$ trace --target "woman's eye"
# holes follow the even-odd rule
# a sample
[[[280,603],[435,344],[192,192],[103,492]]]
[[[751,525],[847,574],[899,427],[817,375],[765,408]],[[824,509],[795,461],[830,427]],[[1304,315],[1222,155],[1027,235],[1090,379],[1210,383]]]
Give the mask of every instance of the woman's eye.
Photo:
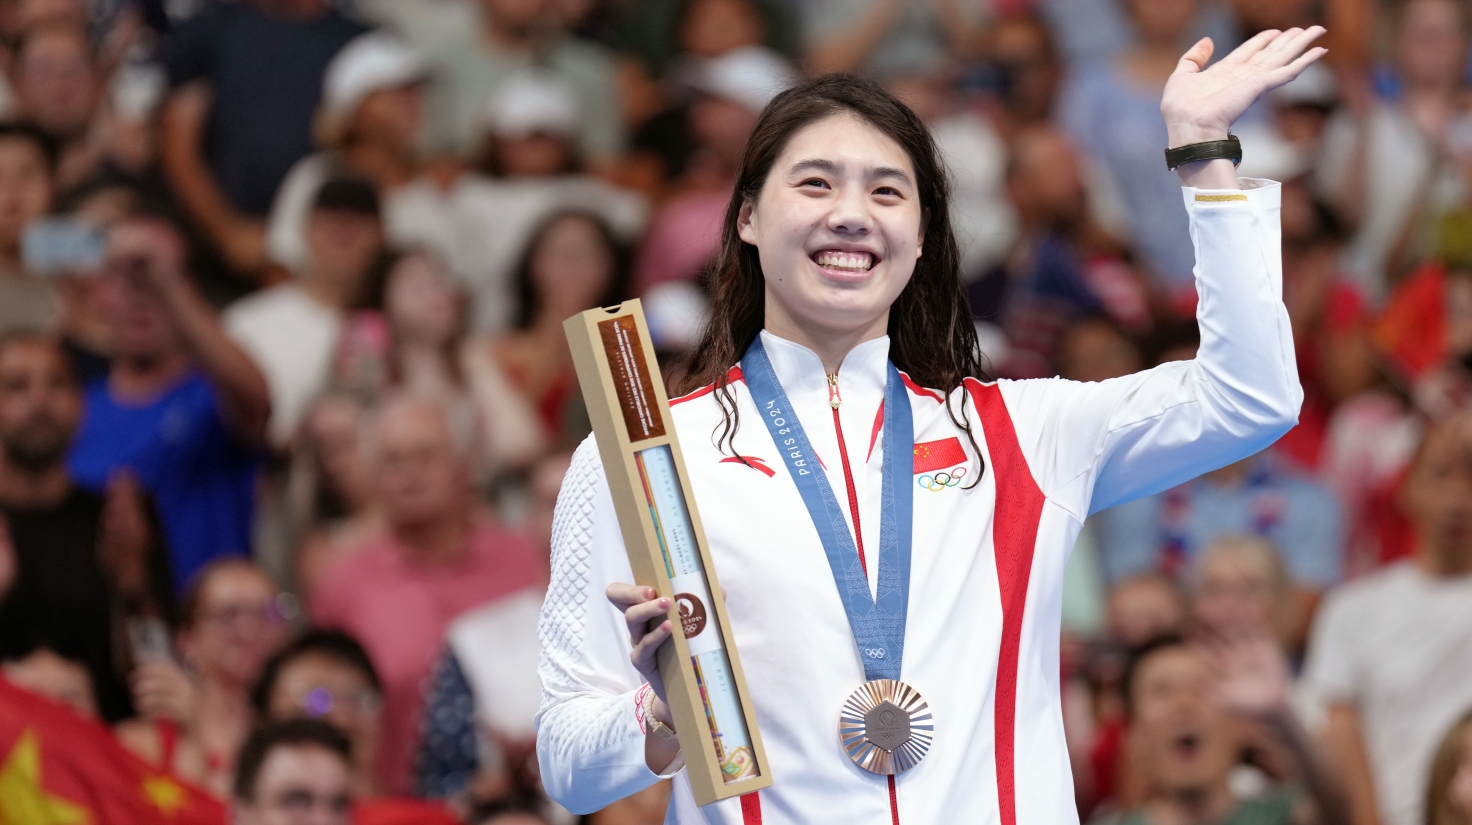
[[[880,187],[875,190],[874,194],[882,196],[892,197],[896,197],[900,195],[899,191],[891,187]]]
[[[827,188],[827,183],[821,179],[806,179],[801,185],[805,187],[810,186],[823,188]]]

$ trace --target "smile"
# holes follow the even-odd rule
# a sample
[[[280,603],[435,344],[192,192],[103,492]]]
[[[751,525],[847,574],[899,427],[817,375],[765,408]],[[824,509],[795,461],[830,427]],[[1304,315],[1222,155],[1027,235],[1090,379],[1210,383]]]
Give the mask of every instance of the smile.
[[[821,250],[812,256],[812,260],[819,266],[824,268],[846,272],[865,272],[871,269],[875,263],[875,258],[872,253],[864,252],[849,252],[833,250]]]

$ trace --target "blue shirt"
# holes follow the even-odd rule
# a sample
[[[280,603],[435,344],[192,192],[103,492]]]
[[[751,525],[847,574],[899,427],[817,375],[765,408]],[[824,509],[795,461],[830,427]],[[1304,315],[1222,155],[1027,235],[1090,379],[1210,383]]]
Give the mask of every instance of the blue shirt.
[[[249,554],[258,454],[230,435],[220,414],[216,391],[203,375],[193,372],[150,402],[126,403],[112,397],[106,378],[92,382],[85,392],[86,410],[69,459],[69,468],[79,485],[101,492],[114,471],[125,467],[135,473],[140,483],[154,498],[168,543],[174,585],[180,591],[200,567],[216,557]]]
[[[1272,541],[1278,548],[1295,583],[1321,589],[1339,581],[1343,536],[1339,506],[1331,493],[1319,484],[1276,468],[1270,457],[1260,458],[1248,482],[1228,488],[1200,478],[1157,495],[1115,507],[1098,515],[1101,557],[1108,581],[1148,572],[1169,572],[1173,556],[1187,566],[1207,545],[1224,536],[1238,534],[1259,535]]]

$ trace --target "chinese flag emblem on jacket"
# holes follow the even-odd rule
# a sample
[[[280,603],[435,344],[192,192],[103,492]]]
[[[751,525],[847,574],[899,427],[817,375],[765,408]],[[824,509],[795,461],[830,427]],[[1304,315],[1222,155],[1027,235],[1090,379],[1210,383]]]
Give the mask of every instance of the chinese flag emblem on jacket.
[[[0,825],[225,825],[225,808],[203,792],[143,762],[120,746],[104,724],[78,716],[69,708],[15,686],[0,677]]]

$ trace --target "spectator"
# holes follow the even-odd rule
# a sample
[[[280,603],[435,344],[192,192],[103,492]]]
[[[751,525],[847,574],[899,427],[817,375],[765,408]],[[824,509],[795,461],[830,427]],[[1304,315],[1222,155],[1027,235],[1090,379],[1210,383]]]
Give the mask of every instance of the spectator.
[[[344,733],[352,744],[352,787],[357,798],[364,799],[380,795],[373,771],[380,745],[383,721],[381,687],[368,655],[356,640],[342,632],[313,630],[300,635],[268,660],[251,692],[251,704],[258,718],[269,723],[298,718],[323,719]]]
[[[54,328],[58,318],[58,299],[53,286],[25,272],[21,243],[23,232],[29,224],[47,213],[53,204],[56,148],[51,139],[35,127],[27,125],[0,124],[0,332]]]
[[[687,109],[687,126],[695,146],[675,184],[675,195],[653,216],[634,265],[636,287],[640,293],[663,281],[694,280],[717,253],[720,243],[720,226],[746,141],[762,109],[797,77],[791,67],[777,55],[757,46],[733,51],[703,63],[688,81],[695,94]]]
[[[1007,14],[992,22],[986,33],[984,52],[985,62],[979,72],[974,72],[962,82],[967,86],[995,95],[994,122],[1005,137],[1010,138],[1024,127],[1045,126],[1052,120],[1063,71],[1053,36],[1045,21],[1031,14]]]
[[[396,39],[379,31],[359,36],[335,56],[326,71],[316,130],[321,150],[295,163],[274,196],[267,228],[267,247],[272,260],[294,273],[303,273],[311,264],[306,235],[314,198],[326,181],[348,175],[373,184],[384,206],[385,234],[395,236],[395,192],[415,178],[419,168],[423,119],[421,109],[428,68],[423,59]]]
[[[490,344],[492,356],[520,393],[536,408],[547,443],[571,448],[590,430],[577,388],[576,376],[561,324],[568,316],[592,307],[614,305],[627,298],[627,270],[620,250],[606,225],[588,214],[568,213],[553,217],[534,234],[518,269],[516,284],[518,303],[514,332]]]
[[[147,126],[138,118],[124,117],[104,100],[105,75],[85,31],[79,27],[54,24],[28,30],[16,47],[14,72],[18,119],[34,124],[52,139],[60,151],[55,183],[58,191],[69,192],[108,169],[126,173],[140,173],[149,158],[144,154],[150,147],[143,133]]]
[[[1351,792],[1356,822],[1380,822],[1386,825],[1423,825],[1426,821],[1426,787],[1436,744],[1472,700],[1472,574],[1472,414],[1464,412],[1433,425],[1418,450],[1402,490],[1402,502],[1416,529],[1416,554],[1348,585],[1328,597],[1314,625],[1304,679],[1309,695],[1328,709],[1325,737]]]
[[[1081,316],[1104,315],[1135,329],[1147,328],[1151,321],[1141,278],[1126,261],[1122,250],[1089,216],[1084,182],[1071,146],[1060,134],[1048,128],[1021,132],[1014,141],[1007,177],[1007,191],[1021,224],[1016,246],[1002,267],[969,287],[974,311],[982,318],[998,318],[1008,341],[1007,359],[996,365],[1000,374],[1022,378],[1055,375],[1051,362],[1059,336],[1070,321]]]
[[[550,0],[479,0],[481,19],[478,27],[462,32],[454,41],[439,44],[434,53],[440,78],[431,97],[436,150],[466,155],[478,150],[478,122],[489,90],[493,96],[516,72],[538,66],[568,87],[574,99],[576,150],[590,169],[611,168],[622,152],[624,139],[614,61],[602,47],[580,40],[559,29],[550,18]]]
[[[477,508],[469,457],[474,424],[461,408],[447,408],[432,398],[395,394],[384,401],[365,433],[379,499],[389,526],[385,535],[350,553],[326,570],[311,597],[311,615],[316,625],[350,632],[367,647],[384,686],[385,730],[377,774],[383,790],[398,794],[408,791],[412,757],[418,741],[416,715],[422,701],[421,686],[429,676],[449,622],[462,613],[544,579],[543,563],[524,537],[499,526]]]
[[[1094,317],[1081,319],[1063,331],[1055,347],[1054,361],[1060,377],[1076,381],[1101,381],[1134,373],[1144,368],[1139,347],[1126,335],[1117,323],[1105,318]]]
[[[240,748],[233,784],[233,822],[239,825],[284,825],[307,822],[317,825],[347,825],[352,821],[351,744],[343,734],[325,722],[313,719],[293,719],[264,726],[253,732]]]
[[[268,656],[283,642],[293,605],[256,566],[243,560],[222,559],[202,569],[185,598],[176,645],[181,664],[166,653],[141,661],[132,677],[135,702],[141,718],[119,727],[118,734],[123,744],[147,762],[192,780],[223,798],[228,788],[233,756],[251,725],[249,691]]]
[[[1297,615],[1306,620],[1321,593],[1339,580],[1342,562],[1343,536],[1340,512],[1332,494],[1316,482],[1290,474],[1270,453],[1262,453],[1157,495],[1115,508],[1101,518],[1101,550],[1106,573],[1111,580],[1133,573],[1156,570],[1178,579],[1209,544],[1224,535],[1259,534],[1283,549],[1293,583]]]
[[[191,219],[215,245],[228,265],[239,274],[255,274],[267,263],[263,222],[279,184],[293,164],[313,151],[311,129],[327,65],[340,48],[365,30],[339,15],[327,0],[247,0],[237,3],[213,4],[179,28],[170,41],[164,59],[171,90],[160,123],[160,147],[165,175]]]
[[[97,714],[110,724],[132,714],[126,682],[127,658],[117,653],[116,642],[130,620],[167,615],[173,603],[167,555],[150,510],[127,473],[110,478],[104,495],[78,488],[64,462],[81,414],[81,395],[63,351],[55,340],[37,335],[14,334],[0,340],[0,509],[4,525],[0,552],[12,557],[14,579],[0,586],[0,655],[13,655],[17,648],[41,644],[58,651],[70,651],[85,665],[96,695]]]
[[[330,392],[315,401],[305,414],[301,433],[294,445],[286,491],[288,514],[293,535],[299,536],[294,569],[297,586],[304,592],[313,592],[323,571],[340,555],[362,546],[384,529],[383,516],[373,496],[373,484],[359,442],[366,406],[359,396],[345,392]]]
[[[333,178],[324,183],[315,195],[306,229],[307,259],[299,277],[241,299],[227,309],[222,320],[229,334],[251,357],[265,377],[271,393],[270,443],[277,448],[287,448],[311,399],[326,387],[331,371],[332,355],[347,311],[362,307],[368,300],[370,272],[383,253],[384,238],[377,191],[367,182],[349,178]]]
[[[473,407],[477,421],[474,462],[479,480],[492,481],[499,472],[525,466],[543,450],[544,439],[534,408],[512,387],[489,347],[467,335],[466,300],[439,259],[431,253],[417,250],[398,257],[387,267],[383,312],[366,311],[351,320],[339,343],[336,384],[376,395],[395,388]]]
[[[622,14],[615,39],[618,47],[636,59],[641,68],[660,78],[679,73],[681,53],[707,58],[714,58],[734,49],[752,45],[764,45],[790,60],[800,58],[799,27],[794,7],[779,0],[634,0]]]
[[[1412,224],[1420,214],[1433,221],[1464,198],[1468,182],[1464,168],[1472,158],[1472,117],[1464,108],[1468,39],[1472,26],[1472,12],[1455,0],[1412,0],[1392,7],[1393,68],[1379,76],[1378,90],[1363,75],[1342,89],[1346,104],[1333,118],[1326,132],[1318,171],[1321,190],[1356,230],[1343,259],[1348,271],[1372,305],[1382,304],[1391,287],[1426,250],[1418,241],[1430,234]]]
[[[395,240],[402,244],[422,246],[439,254],[468,289],[471,297],[471,329],[495,333],[505,331],[515,311],[512,281],[515,265],[537,227],[551,216],[566,210],[585,210],[601,216],[623,241],[632,241],[644,227],[647,215],[642,197],[581,172],[579,157],[569,139],[579,104],[572,85],[545,69],[531,69],[510,74],[489,98],[483,124],[489,135],[489,163],[499,177],[493,178],[467,171],[455,172],[447,181],[436,172],[427,173],[398,193],[395,200]]]
[[[1159,636],[1177,634],[1184,630],[1186,615],[1186,607],[1181,593],[1174,583],[1160,576],[1147,573],[1128,577],[1114,583],[1109,592],[1107,608],[1107,625],[1109,638],[1127,647],[1138,647]]]
[[[449,799],[468,794],[479,806],[491,801],[486,797],[520,793],[550,804],[542,792],[536,767],[534,718],[539,708],[542,693],[536,667],[540,646],[536,632],[545,589],[533,586],[466,614],[449,625],[444,655],[435,667],[433,685],[427,690],[424,714],[424,737],[416,763],[415,787],[420,796]],[[531,473],[529,527],[537,547],[550,557],[553,510],[571,455],[558,453],[540,463]]]
[[[1167,292],[1192,292],[1194,257],[1178,180],[1163,164],[1159,148],[1166,145],[1166,134],[1159,110],[1161,90],[1178,61],[1197,10],[1196,0],[1127,0],[1126,5],[1138,31],[1139,40],[1106,65],[1075,67],[1059,102],[1059,116],[1067,131],[1098,165],[1109,191],[1117,193],[1125,209],[1132,242],[1158,288]]]
[[[1338,262],[1346,233],[1334,212],[1321,202],[1312,199],[1305,181],[1287,183],[1282,189],[1283,271],[1285,302],[1294,334],[1298,370],[1305,396],[1298,425],[1274,445],[1274,450],[1310,473],[1318,470],[1331,417],[1339,404],[1381,382],[1371,351],[1369,315],[1358,290],[1342,275]]]
[[[1472,785],[1468,784],[1472,776],[1472,711],[1461,717],[1445,734],[1433,760],[1428,784],[1426,825],[1466,825],[1472,821]]]
[[[975,51],[980,31],[980,7],[955,0],[921,3],[904,0],[813,0],[801,6],[807,55],[815,74],[853,71],[884,79],[910,75],[931,75],[945,67],[947,57],[964,56]]]
[[[1203,821],[1273,825],[1305,823],[1344,825],[1342,807],[1309,740],[1290,710],[1286,667],[1273,643],[1236,642],[1208,651],[1169,637],[1148,644],[1134,655],[1125,676],[1131,758],[1143,781],[1144,798],[1121,813],[1119,825]],[[1233,792],[1229,779],[1244,750],[1254,744],[1283,752],[1288,769],[1275,788],[1261,796],[1242,798]],[[1302,789],[1282,781],[1295,779]]]
[[[266,382],[246,354],[225,335],[215,315],[194,290],[185,271],[185,243],[174,227],[162,219],[142,217],[116,223],[107,234],[107,261],[100,286],[106,316],[114,327],[116,351],[108,377],[86,389],[86,412],[68,463],[80,486],[100,491],[119,469],[129,469],[157,504],[170,554],[175,587],[181,589],[210,558],[249,553],[257,448],[263,437],[270,404]]]
[[[1222,536],[1203,550],[1192,571],[1190,597],[1193,629],[1202,637],[1210,640],[1243,638],[1263,634],[1276,640],[1286,653],[1294,651],[1303,638],[1294,623],[1291,580],[1279,550],[1269,541],[1259,536]]]

